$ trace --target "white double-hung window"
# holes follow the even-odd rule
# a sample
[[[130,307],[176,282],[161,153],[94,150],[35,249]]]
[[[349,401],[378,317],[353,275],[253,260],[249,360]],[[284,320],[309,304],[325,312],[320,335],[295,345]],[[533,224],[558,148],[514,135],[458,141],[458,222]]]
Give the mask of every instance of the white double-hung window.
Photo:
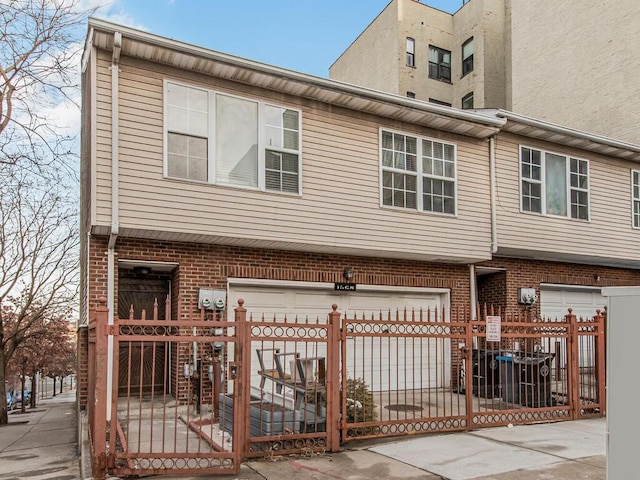
[[[640,228],[640,171],[634,170],[632,172],[632,197],[633,219],[633,224],[634,228]]]
[[[522,146],[520,152],[521,206],[522,211],[585,220],[589,220],[589,174],[588,161],[541,150]]]
[[[297,194],[300,190],[300,167],[301,157],[300,124],[301,116],[298,110],[182,84],[165,81],[165,175],[169,177],[225,185]]]
[[[456,214],[456,145],[417,136],[383,130],[381,130],[381,205],[454,215]]]

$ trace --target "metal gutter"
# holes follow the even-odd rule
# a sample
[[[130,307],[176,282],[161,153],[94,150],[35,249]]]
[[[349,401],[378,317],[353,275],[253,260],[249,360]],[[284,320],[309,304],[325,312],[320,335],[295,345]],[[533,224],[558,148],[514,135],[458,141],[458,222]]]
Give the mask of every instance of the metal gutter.
[[[587,141],[609,146],[613,148],[626,150],[640,153],[640,145],[618,140],[612,138],[589,133],[579,130],[566,127],[552,123],[536,119],[512,112],[500,109],[496,112],[496,116],[508,120],[532,127],[543,129],[548,131],[581,139]]]
[[[345,94],[353,95],[412,108],[421,111],[496,128],[502,127],[506,122],[503,118],[492,117],[412,99],[346,83],[335,80],[327,79],[278,67],[230,55],[163,37],[95,18],[89,18],[89,26],[93,31],[98,29],[108,33],[119,32],[128,39],[166,48],[181,53],[198,56],[210,60],[246,69],[276,77]]]

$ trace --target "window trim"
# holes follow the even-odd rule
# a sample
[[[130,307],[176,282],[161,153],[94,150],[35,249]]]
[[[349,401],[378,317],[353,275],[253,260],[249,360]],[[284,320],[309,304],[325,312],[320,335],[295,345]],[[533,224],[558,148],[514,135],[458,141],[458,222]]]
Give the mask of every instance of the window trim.
[[[461,47],[461,55],[462,59],[461,66],[461,78],[465,76],[474,71],[474,53],[475,45],[472,46],[472,53],[467,57],[464,56],[464,50],[466,46],[474,41],[474,37],[472,36],[463,43]],[[464,66],[466,61],[469,57],[471,60],[471,69],[465,72]]]
[[[428,73],[428,78],[447,83],[452,83],[452,77],[451,73],[452,67],[452,58],[451,51],[429,44],[429,50]],[[444,52],[449,54],[449,62],[448,66],[449,72],[448,78],[440,75],[443,64],[439,63],[432,62],[430,58],[432,49],[436,50],[439,54]],[[432,64],[437,66],[438,73],[437,77],[431,75],[431,66]]]
[[[640,170],[636,170],[632,169],[631,172],[631,224],[633,229],[640,230]],[[635,186],[639,190],[637,198],[635,195]],[[638,181],[636,184],[633,177],[637,175],[638,177]],[[636,202],[638,202],[638,208],[636,212]],[[638,225],[636,225],[636,218],[638,222]]]
[[[415,49],[415,39],[411,37],[406,37],[406,66],[413,68],[416,68]],[[411,59],[411,62],[408,60]]]
[[[392,128],[379,127],[379,143],[378,147],[379,165],[379,207],[398,211],[440,216],[447,218],[458,218],[458,158],[457,143],[437,138],[425,136],[410,132],[397,130]],[[398,171],[387,167],[383,167],[383,154],[382,156],[383,145],[382,138],[383,132],[412,137],[416,139],[416,163],[417,169],[415,173],[416,179],[416,208],[401,207],[384,204],[383,181],[383,173],[385,168],[391,171]],[[453,164],[454,170],[452,178],[446,177],[454,183],[454,213],[439,212],[430,210],[425,210],[423,204],[423,187],[422,180],[425,178],[433,178],[437,179],[444,178],[436,175],[430,175],[422,173],[422,143],[424,140],[452,146],[454,159]]]
[[[461,109],[473,109],[475,108],[474,101],[474,94],[473,90],[462,97],[461,102]],[[464,106],[465,100],[467,100],[470,98],[472,101],[472,106],[468,108],[465,108]]]
[[[591,220],[591,181],[590,160],[564,153],[548,150],[530,145],[520,144],[518,150],[518,177],[519,185],[518,189],[519,193],[519,212],[525,214],[589,223]],[[546,174],[546,154],[550,154],[566,158],[566,183],[567,215],[565,216],[547,213]],[[522,155],[523,149],[527,149],[540,152],[542,160],[541,165],[540,181],[532,181],[541,185],[541,212],[536,212],[523,209],[523,180],[532,180],[526,179],[522,176]],[[587,186],[586,190],[587,196],[587,219],[576,218],[571,215],[571,167],[570,163],[571,159],[586,162],[587,168]],[[579,188],[578,191],[584,191],[584,189]]]
[[[293,196],[302,196],[303,154],[302,140],[303,136],[302,121],[302,110],[296,107],[280,104],[267,100],[254,97],[239,95],[221,90],[217,90],[198,85],[175,80],[168,78],[163,78],[163,95],[162,99],[163,107],[163,179],[168,180],[209,185]],[[225,183],[218,183],[216,176],[216,164],[215,160],[216,144],[216,95],[221,95],[242,100],[253,102],[257,105],[258,130],[257,134],[258,150],[257,166],[258,172],[257,187]],[[200,137],[207,139],[207,181],[170,176],[168,172],[169,168],[168,157],[168,141],[169,133],[185,134],[181,131],[169,131],[168,116],[167,88],[171,84],[199,90],[207,93],[208,122],[207,137]],[[265,110],[266,106],[296,111],[298,115],[298,148],[295,152],[298,156],[298,185],[297,192],[290,192],[266,189],[266,160],[265,129],[266,125]],[[270,149],[278,152],[295,153],[290,149]]]

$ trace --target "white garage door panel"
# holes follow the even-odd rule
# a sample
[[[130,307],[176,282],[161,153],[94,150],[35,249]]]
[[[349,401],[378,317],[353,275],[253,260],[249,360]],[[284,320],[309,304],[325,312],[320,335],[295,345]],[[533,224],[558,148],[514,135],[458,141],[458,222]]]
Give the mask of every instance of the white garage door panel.
[[[574,315],[586,317],[591,317],[596,314],[597,309],[602,310],[607,303],[607,299],[602,296],[599,289],[589,290],[570,289],[570,286],[565,289],[547,288],[541,287],[541,315],[549,318],[562,319],[568,312],[568,308],[572,308]]]
[[[230,307],[236,306],[238,297],[244,299],[248,313],[282,321],[285,315],[290,322],[294,315],[301,320],[320,318],[322,322],[331,311],[331,306],[335,303],[341,313],[368,319],[379,317],[381,310],[386,319],[390,308],[394,319],[396,309],[440,311],[446,298],[444,294],[429,292],[416,292],[376,290],[362,290],[354,292],[335,292],[332,284],[317,284],[317,288],[286,285],[263,286],[259,285],[235,285],[230,281],[228,296]],[[450,344],[441,340],[384,339],[358,338],[348,339],[346,365],[349,378],[365,377],[374,392],[392,389],[407,389],[427,386],[421,382],[429,376],[434,387],[448,386],[450,382]],[[302,357],[326,355],[325,344],[283,342],[274,345],[285,351],[300,351]],[[252,386],[260,382],[256,372],[258,364],[255,344],[252,348]],[[446,359],[446,366],[437,357]],[[230,318],[234,309],[229,308]]]
[[[541,286],[540,306],[541,316],[562,321],[570,308],[577,317],[589,318],[595,315],[597,309],[603,310],[608,298],[602,296],[599,288],[578,288],[570,286],[561,286],[547,287]],[[580,367],[593,367],[594,337],[584,336],[579,339]],[[566,353],[566,345],[561,344],[561,366],[564,366],[564,360]]]

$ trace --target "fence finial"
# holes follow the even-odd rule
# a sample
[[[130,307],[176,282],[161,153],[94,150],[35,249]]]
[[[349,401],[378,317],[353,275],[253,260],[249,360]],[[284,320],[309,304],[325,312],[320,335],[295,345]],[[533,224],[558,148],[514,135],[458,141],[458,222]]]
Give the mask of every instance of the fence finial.
[[[333,305],[332,303],[332,309],[334,312],[337,311],[338,305],[334,303]]]

